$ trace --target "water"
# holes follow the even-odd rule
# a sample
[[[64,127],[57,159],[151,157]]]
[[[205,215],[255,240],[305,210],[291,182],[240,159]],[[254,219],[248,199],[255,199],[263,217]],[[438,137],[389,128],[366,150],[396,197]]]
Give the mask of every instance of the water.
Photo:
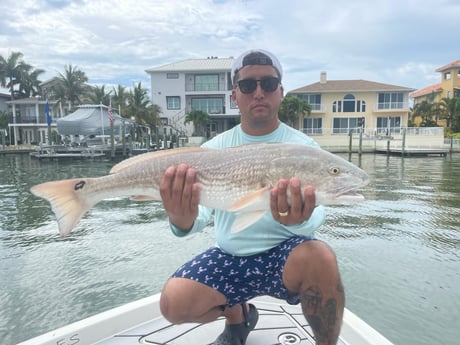
[[[47,203],[30,195],[29,188],[36,183],[63,178],[105,175],[112,166],[112,162],[90,161],[54,162],[33,160],[25,155],[7,155],[0,158],[0,344],[13,344],[88,316],[158,292],[171,272],[188,258],[213,244],[212,229],[182,240],[170,234],[164,212],[158,203],[136,203],[123,199],[105,201],[94,207],[69,237],[60,240],[54,216]],[[367,154],[360,157],[353,155],[350,159],[369,173],[372,182],[365,190],[366,201],[357,205],[330,207],[327,223],[318,233],[318,237],[328,242],[337,253],[347,296],[346,306],[397,345],[457,344],[460,337],[459,325],[460,311],[460,154],[446,157],[404,158]]]

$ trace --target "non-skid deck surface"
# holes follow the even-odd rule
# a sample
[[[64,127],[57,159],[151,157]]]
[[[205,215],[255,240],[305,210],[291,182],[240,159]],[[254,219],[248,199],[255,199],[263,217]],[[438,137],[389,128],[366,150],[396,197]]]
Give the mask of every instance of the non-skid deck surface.
[[[152,344],[177,345],[210,345],[224,329],[225,320],[220,318],[213,322],[206,324],[199,324],[191,323],[180,325],[172,325],[163,318],[158,318],[141,325],[98,343],[100,345]],[[311,329],[304,317],[299,306],[279,305],[258,301],[254,302],[259,312],[259,320],[254,330],[249,334],[246,345],[314,345],[313,334]],[[337,345],[347,345],[341,339]]]

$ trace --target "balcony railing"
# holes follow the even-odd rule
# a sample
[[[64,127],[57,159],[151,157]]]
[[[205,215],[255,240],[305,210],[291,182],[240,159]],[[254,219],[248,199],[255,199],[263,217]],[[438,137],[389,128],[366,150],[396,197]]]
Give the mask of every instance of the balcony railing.
[[[376,103],[374,106],[374,111],[379,111],[398,110],[409,110],[409,106],[408,102],[385,102],[383,103]]]

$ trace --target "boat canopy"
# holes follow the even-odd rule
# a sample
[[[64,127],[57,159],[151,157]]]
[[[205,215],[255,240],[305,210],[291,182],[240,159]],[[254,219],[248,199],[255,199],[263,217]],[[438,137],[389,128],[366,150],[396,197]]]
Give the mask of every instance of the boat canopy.
[[[57,120],[57,130],[60,135],[83,135],[85,136],[110,134],[110,123],[108,111],[108,107],[103,105],[87,105],[85,106],[81,106],[74,112],[64,117]],[[114,123],[114,127],[116,134],[122,132],[121,128],[124,122],[126,124],[125,131],[126,134],[127,129],[131,127],[131,121],[118,115],[114,110],[112,113]]]

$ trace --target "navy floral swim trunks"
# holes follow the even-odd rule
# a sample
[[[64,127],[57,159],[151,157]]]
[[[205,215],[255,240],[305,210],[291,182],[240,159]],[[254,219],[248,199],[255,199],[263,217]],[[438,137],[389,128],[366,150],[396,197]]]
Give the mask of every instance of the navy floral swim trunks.
[[[266,295],[285,300],[291,304],[297,304],[301,301],[298,295],[290,296],[282,281],[282,274],[287,257],[296,246],[312,239],[308,237],[296,236],[283,242],[279,245],[265,252],[249,256],[235,256],[224,252],[216,247],[211,248],[186,263],[175,272],[172,277],[186,278],[200,282],[224,294],[227,298],[227,305],[230,306],[244,302],[257,296]]]

